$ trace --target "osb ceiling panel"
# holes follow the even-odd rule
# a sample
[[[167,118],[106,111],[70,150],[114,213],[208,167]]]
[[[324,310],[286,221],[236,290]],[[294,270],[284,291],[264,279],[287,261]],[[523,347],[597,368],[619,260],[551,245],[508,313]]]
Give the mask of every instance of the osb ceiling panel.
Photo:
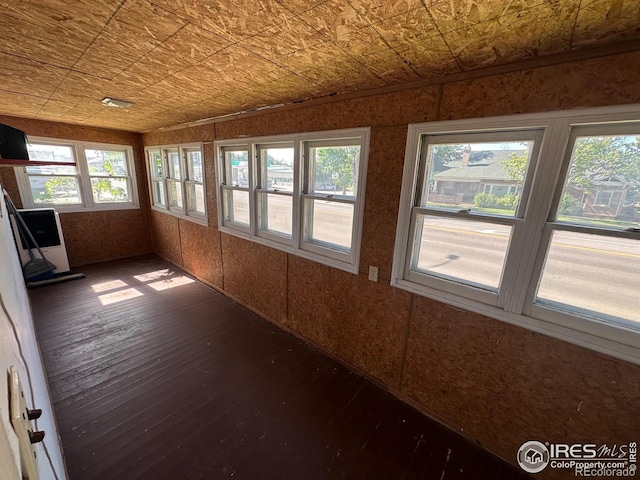
[[[291,103],[335,94],[395,85],[507,64],[625,42],[640,47],[640,0],[407,0],[221,0],[214,2],[191,0],[0,0],[0,27],[3,33],[0,43],[0,114],[142,131],[274,105]],[[99,102],[107,96],[135,102],[128,110],[106,107]]]

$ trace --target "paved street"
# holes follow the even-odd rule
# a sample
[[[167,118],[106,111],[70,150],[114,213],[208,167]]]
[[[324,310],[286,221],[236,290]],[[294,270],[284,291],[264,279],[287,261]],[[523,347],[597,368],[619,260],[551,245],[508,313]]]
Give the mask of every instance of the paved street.
[[[559,231],[554,234],[538,295],[542,299],[573,305],[582,308],[640,321],[640,242],[628,240],[594,236]],[[442,274],[467,278],[475,282],[497,287],[510,234],[510,227],[500,225],[466,221],[438,219],[424,231],[419,266]]]

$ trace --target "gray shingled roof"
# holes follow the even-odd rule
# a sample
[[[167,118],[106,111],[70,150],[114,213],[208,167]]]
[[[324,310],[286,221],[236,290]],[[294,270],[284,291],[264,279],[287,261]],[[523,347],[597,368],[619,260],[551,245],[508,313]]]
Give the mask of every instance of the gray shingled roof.
[[[517,151],[493,150],[494,156],[475,163],[469,163],[469,167],[463,167],[461,161],[448,163],[446,170],[434,174],[434,179],[443,181],[448,180],[487,180],[510,181],[512,180],[500,162],[509,158],[512,153],[521,154],[525,152],[524,150]]]

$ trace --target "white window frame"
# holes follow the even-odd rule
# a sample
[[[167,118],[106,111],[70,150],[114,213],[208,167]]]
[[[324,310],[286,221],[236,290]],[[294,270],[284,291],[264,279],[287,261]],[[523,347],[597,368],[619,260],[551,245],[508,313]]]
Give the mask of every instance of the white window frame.
[[[70,205],[51,203],[35,203],[29,180],[30,175],[26,170],[27,166],[13,167],[16,177],[23,208],[42,208],[51,207],[62,213],[114,210],[139,209],[139,203],[133,152],[133,147],[126,145],[110,144],[69,140],[35,136],[28,136],[28,143],[61,146],[72,148],[77,175],[67,175],[77,177],[80,193],[81,203]],[[112,178],[127,178],[130,183],[130,202],[95,202],[93,198],[91,179],[101,177],[90,175],[84,149],[91,150],[98,150],[121,151],[125,154],[128,173],[128,176],[116,176]]]
[[[294,217],[295,207],[295,191],[290,192],[271,188],[267,185],[261,185],[263,175],[262,168],[262,159],[260,155],[260,149],[264,147],[271,148],[292,148],[294,152],[294,165],[297,151],[296,142],[290,141],[285,142],[274,142],[254,143],[255,156],[256,162],[256,200],[255,205],[256,215],[257,235],[273,242],[280,243],[284,245],[293,245],[293,236],[295,229],[293,223],[295,223]],[[269,195],[277,195],[291,197],[292,207],[292,235],[289,236],[276,231],[264,228],[264,223],[263,216],[266,210],[261,200],[261,196],[264,198]],[[294,175],[293,185],[297,184]]]
[[[359,128],[261,137],[220,140],[214,142],[216,154],[216,169],[218,184],[216,191],[218,203],[218,223],[220,231],[265,245],[355,274],[359,272],[359,262],[364,208],[367,164],[369,150],[370,128]],[[258,148],[268,146],[278,147],[284,145],[294,145],[294,181],[292,197],[292,237],[267,230],[259,227],[258,196],[265,194],[290,194],[259,185]],[[305,174],[308,168],[308,159],[305,150],[307,145],[318,142],[339,146],[356,144],[360,146],[360,161],[357,176],[357,195],[355,199],[343,198],[339,195],[326,195],[307,192]],[[304,236],[305,226],[308,216],[304,210],[304,198],[315,198],[328,201],[346,202],[354,205],[352,228],[351,247],[348,251],[308,241]],[[249,189],[225,184],[225,170],[223,153],[225,148],[240,148],[247,149],[249,158]],[[236,189],[249,190],[250,222],[249,227],[225,219],[223,197],[227,192]]]
[[[593,207],[608,207],[611,205],[611,201],[613,196],[613,192],[611,191],[607,191],[597,190],[594,199]],[[602,194],[608,195],[608,199],[606,203],[598,203],[598,197]]]
[[[426,123],[409,125],[392,273],[391,285],[430,298],[538,332],[636,363],[640,363],[640,329],[637,323],[592,316],[576,311],[567,311],[533,302],[553,229],[587,233],[597,230],[598,234],[640,240],[640,233],[636,231],[611,231],[549,221],[550,215],[555,213],[563,186],[564,170],[571,155],[567,150],[573,129],[602,124],[616,124],[612,129],[618,131],[627,129],[626,124],[640,125],[640,105],[628,105],[541,113]],[[503,287],[497,296],[492,296],[469,285],[429,276],[428,282],[420,282],[407,272],[407,262],[411,255],[412,240],[411,231],[414,197],[419,181],[419,152],[423,136],[456,133],[511,131],[520,129],[542,129],[544,133],[527,205],[517,232],[514,228],[507,256],[502,283]],[[492,222],[497,217],[489,217]]]
[[[189,143],[187,144],[180,144],[145,146],[145,164],[147,172],[148,187],[150,196],[151,209],[203,225],[208,225],[206,194],[206,182],[204,168],[204,157],[202,143]],[[204,213],[189,210],[189,185],[202,185],[205,202],[205,209]],[[203,166],[203,182],[197,182],[190,178],[192,170],[189,165],[188,153],[195,150],[200,150]],[[178,152],[180,172],[180,179],[170,175],[170,171],[167,152],[172,151]],[[173,182],[180,184],[182,207],[172,206],[170,201],[169,186]],[[153,177],[150,153],[160,153],[162,165],[162,177]],[[162,183],[164,190],[164,202],[160,203],[156,202],[154,191],[154,183]]]

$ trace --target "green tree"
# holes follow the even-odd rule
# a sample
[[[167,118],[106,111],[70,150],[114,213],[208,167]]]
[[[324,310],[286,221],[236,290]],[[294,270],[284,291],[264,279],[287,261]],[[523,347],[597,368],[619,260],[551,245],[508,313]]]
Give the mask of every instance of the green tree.
[[[358,163],[360,152],[360,146],[346,146],[344,147],[328,147],[318,148],[316,152],[315,163],[315,180],[316,184],[332,184],[342,191],[342,195],[346,195],[347,190],[353,190],[355,185],[355,179],[357,175]]]
[[[470,153],[470,157],[469,162],[472,163],[476,163],[486,159],[491,158],[495,155],[492,151],[471,151]]]
[[[89,167],[90,174],[106,174],[111,177],[121,175],[125,172],[124,167],[124,160],[121,152],[100,150],[95,152],[101,161],[97,165],[92,163]],[[92,185],[92,189],[96,202],[113,199],[118,200],[128,200],[126,189],[114,185],[114,179],[106,177],[98,177],[94,176],[91,180]]]
[[[527,163],[528,159],[528,154],[517,154],[512,152],[507,159],[499,161],[506,171],[509,178],[516,181],[523,182],[526,170]]]
[[[627,196],[627,203],[632,203],[640,201],[640,137],[618,136],[601,136],[599,137],[586,137],[578,138],[575,144],[571,163],[565,183],[586,192],[591,189],[596,181],[607,178],[613,177],[625,183],[628,189]],[[512,153],[509,158],[500,162],[511,179],[523,181],[527,162],[527,155]],[[575,210],[575,205],[567,198],[563,199],[566,211]]]
[[[72,190],[77,191],[77,187],[75,178],[71,177],[54,177],[46,181],[45,186],[44,192],[43,199],[46,202],[53,200],[61,191],[67,191]]]
[[[605,178],[614,177],[626,183],[628,188],[627,199],[630,203],[640,200],[640,137],[618,136],[603,136],[599,137],[583,137],[577,139],[573,154],[573,160],[568,173],[568,183],[586,191],[593,187],[594,182]]]
[[[432,173],[438,173],[447,169],[447,165],[452,162],[461,161],[462,159],[464,148],[462,144],[444,144],[440,145],[434,145],[432,152]]]

